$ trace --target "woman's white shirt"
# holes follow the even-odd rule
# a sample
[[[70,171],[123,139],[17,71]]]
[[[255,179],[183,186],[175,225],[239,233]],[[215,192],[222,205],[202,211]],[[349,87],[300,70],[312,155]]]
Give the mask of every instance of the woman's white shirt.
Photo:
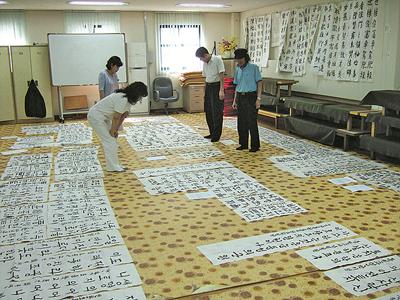
[[[122,114],[128,111],[130,111],[131,105],[126,97],[124,93],[114,93],[104,98],[89,109],[88,117],[93,118],[99,120],[111,120],[116,112]]]

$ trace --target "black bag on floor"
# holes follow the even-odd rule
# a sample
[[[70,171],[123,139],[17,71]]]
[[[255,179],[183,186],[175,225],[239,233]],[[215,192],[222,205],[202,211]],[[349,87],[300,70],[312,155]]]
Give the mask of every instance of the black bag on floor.
[[[31,117],[44,118],[46,115],[46,108],[45,104],[44,99],[37,87],[34,80],[32,79],[29,84],[29,87],[25,97],[25,112],[26,116]]]

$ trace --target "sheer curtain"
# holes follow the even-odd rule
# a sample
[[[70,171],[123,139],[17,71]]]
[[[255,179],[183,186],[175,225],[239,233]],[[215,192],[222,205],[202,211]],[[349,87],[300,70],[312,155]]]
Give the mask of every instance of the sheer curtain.
[[[195,52],[198,47],[202,45],[203,27],[202,15],[194,13],[156,13],[156,40],[157,62],[157,73],[161,74],[176,73],[201,70],[201,64],[198,58],[195,57]]]
[[[120,14],[112,12],[65,12],[64,16],[65,26],[65,32],[68,33],[120,33]]]
[[[23,45],[27,44],[26,27],[25,15],[24,12],[10,11],[0,11],[0,45]]]

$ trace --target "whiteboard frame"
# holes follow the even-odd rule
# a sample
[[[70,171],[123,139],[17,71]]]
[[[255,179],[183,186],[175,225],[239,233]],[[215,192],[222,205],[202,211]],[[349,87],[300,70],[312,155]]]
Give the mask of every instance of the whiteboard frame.
[[[122,62],[123,61],[125,73],[125,81],[121,81],[118,83],[127,83],[128,81],[128,70],[127,59],[126,44],[126,40],[125,33],[48,33],[47,36],[49,52],[50,72],[51,84],[53,87],[74,86],[89,86],[96,85],[99,83],[87,84],[65,84],[57,85],[59,84],[54,84],[52,68],[51,55],[52,57],[51,52],[50,41],[49,36],[53,35],[56,36],[72,36],[93,35],[121,35],[123,38],[124,47],[123,45],[124,53],[124,57],[121,57]],[[98,70],[99,73],[102,70]],[[105,61],[104,64],[106,63]]]

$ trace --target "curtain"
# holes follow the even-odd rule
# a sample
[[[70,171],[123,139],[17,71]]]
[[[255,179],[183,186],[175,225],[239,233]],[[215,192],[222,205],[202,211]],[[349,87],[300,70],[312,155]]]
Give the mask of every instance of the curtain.
[[[27,44],[26,27],[25,15],[24,12],[8,11],[0,11],[0,45],[23,45]]]
[[[64,16],[65,26],[65,32],[68,33],[120,33],[120,14],[112,12],[65,12]]]
[[[201,64],[198,58],[195,57],[195,51],[202,45],[203,27],[202,15],[194,13],[156,13],[156,24],[157,74],[178,73],[192,71],[197,71],[201,70]]]

